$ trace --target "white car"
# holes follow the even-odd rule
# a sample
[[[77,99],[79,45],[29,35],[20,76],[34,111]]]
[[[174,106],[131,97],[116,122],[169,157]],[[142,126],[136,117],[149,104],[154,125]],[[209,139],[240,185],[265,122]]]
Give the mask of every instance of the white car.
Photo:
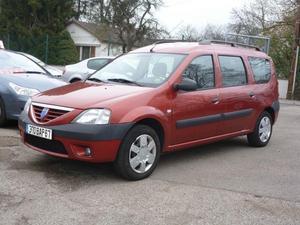
[[[2,40],[0,40],[0,49],[5,49],[4,44]]]
[[[39,59],[27,53],[22,52],[18,52],[21,54],[30,59],[41,66],[42,67],[53,76],[57,78],[61,77],[63,72],[63,71],[52,66],[48,65]]]
[[[112,57],[106,56],[104,57],[95,57],[83,60],[78,63],[70,65],[65,66],[64,73],[63,71],[62,79],[67,82],[72,83],[77,81],[84,80],[91,74],[96,71],[100,69],[112,61],[115,57]]]

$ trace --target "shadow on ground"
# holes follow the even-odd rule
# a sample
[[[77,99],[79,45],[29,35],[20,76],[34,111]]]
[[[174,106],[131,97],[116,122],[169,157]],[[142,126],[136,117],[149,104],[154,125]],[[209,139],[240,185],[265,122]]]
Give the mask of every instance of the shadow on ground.
[[[12,170],[22,171],[39,172],[44,174],[48,181],[47,182],[56,186],[63,192],[70,191],[75,191],[86,185],[98,184],[105,182],[109,183],[114,182],[127,182],[119,178],[120,177],[114,171],[112,163],[99,164],[95,164],[59,158],[54,157],[35,152],[27,148],[25,150],[23,144],[19,150],[20,151],[26,150],[26,159],[11,160],[9,169]],[[160,162],[156,172],[158,174],[164,170],[171,167],[175,167],[179,165],[184,167],[184,164],[189,164],[193,162],[204,160],[215,157],[221,157],[223,155],[233,151],[241,151],[245,145],[247,145],[245,138],[236,138],[195,148],[177,152],[165,154],[161,156]],[[33,154],[28,161],[28,155]]]

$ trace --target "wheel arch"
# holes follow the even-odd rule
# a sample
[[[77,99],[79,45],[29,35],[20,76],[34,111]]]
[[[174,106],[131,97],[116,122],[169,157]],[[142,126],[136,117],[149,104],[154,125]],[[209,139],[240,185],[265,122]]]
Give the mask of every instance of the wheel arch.
[[[76,73],[72,75],[71,75],[69,79],[69,83],[71,83],[75,81],[75,80],[79,80],[78,81],[83,79],[81,75],[77,73]]]
[[[145,118],[136,122],[135,125],[140,124],[148,126],[155,130],[159,138],[161,146],[161,150],[162,152],[165,142],[165,131],[162,125],[157,119],[151,118]]]
[[[273,107],[267,107],[263,110],[269,113],[271,115],[272,119],[272,124],[276,123],[275,122],[275,118],[276,120],[275,115],[275,109],[274,111]]]

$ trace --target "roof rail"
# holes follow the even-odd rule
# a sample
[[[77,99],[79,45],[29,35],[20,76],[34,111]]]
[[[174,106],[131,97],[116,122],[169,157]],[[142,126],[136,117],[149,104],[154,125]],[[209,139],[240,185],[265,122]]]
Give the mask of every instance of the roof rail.
[[[154,52],[153,51],[156,46],[156,45],[161,44],[168,43],[183,42],[188,42],[184,40],[160,40],[158,41],[157,41],[152,44],[153,46],[150,50],[150,52]]]
[[[209,40],[207,41],[203,41],[198,43],[201,44],[221,44],[230,45],[232,47],[239,47],[237,46],[248,48],[253,48],[257,51],[261,51],[262,50],[258,47],[253,45],[242,44],[244,43],[231,42],[219,40]]]

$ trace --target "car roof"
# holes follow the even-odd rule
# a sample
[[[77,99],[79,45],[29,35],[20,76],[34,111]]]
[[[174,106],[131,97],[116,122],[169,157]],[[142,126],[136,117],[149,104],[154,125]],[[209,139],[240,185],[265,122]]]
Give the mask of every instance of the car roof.
[[[98,59],[113,59],[116,57],[112,56],[101,56],[97,57],[92,57],[84,60]]]
[[[165,53],[186,54],[199,53],[199,54],[207,52],[215,52],[221,54],[238,55],[244,55],[258,57],[269,58],[267,54],[254,48],[249,48],[236,45],[237,46],[232,46],[227,44],[211,43],[188,42],[173,42],[171,43],[160,43],[147,46],[132,51],[132,53],[141,53],[150,52]]]

